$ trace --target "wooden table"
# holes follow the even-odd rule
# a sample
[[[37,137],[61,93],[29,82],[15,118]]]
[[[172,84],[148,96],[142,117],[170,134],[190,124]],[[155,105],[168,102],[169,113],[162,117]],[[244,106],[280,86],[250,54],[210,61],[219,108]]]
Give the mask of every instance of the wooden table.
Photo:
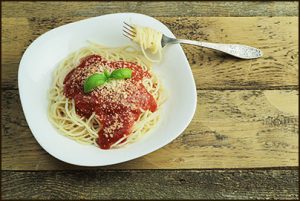
[[[115,198],[128,199],[154,198],[209,199],[297,199],[298,195],[298,64],[298,2],[106,2],[3,2],[2,7],[2,117],[2,199],[9,199],[111,199]],[[153,16],[167,25],[178,38],[185,38],[215,42],[248,44],[263,50],[264,57],[256,60],[241,60],[207,49],[183,45],[196,81],[198,96],[197,110],[192,121],[186,130],[172,143],[146,156],[121,164],[99,168],[85,168],[66,164],[54,158],[42,149],[35,140],[27,124],[20,104],[17,81],[17,74],[20,58],[30,43],[40,35],[57,26],[94,16],[117,12],[139,12]]]

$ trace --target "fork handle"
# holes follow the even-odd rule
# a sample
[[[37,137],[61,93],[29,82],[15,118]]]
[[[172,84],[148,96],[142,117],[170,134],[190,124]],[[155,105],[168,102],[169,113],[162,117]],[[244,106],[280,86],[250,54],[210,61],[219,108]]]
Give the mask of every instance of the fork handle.
[[[194,45],[208,48],[220,51],[239,58],[246,59],[252,59],[261,57],[263,55],[262,51],[256,48],[244,45],[234,44],[226,44],[214,43],[204,42],[189,40],[181,39],[177,39],[176,43],[181,43]]]

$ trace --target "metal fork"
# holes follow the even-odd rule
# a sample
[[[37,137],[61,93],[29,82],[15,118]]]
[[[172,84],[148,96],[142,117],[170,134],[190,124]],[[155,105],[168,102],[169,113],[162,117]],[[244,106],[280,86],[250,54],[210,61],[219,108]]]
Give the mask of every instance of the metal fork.
[[[169,44],[176,44],[181,43],[194,45],[208,48],[220,51],[239,58],[244,59],[253,59],[261,57],[263,55],[262,51],[256,48],[244,45],[236,44],[227,44],[213,43],[196,41],[183,39],[179,39],[171,38],[163,34],[162,37],[161,44],[162,48]],[[136,35],[136,31],[134,27],[129,24],[125,22],[124,21],[123,30],[123,35],[127,37],[132,40],[135,36]]]

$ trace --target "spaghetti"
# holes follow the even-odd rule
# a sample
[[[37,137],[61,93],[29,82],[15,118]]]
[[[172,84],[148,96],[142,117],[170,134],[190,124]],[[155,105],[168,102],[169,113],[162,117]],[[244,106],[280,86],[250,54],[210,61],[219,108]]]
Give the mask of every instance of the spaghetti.
[[[95,44],[90,44],[89,46],[71,54],[64,60],[60,64],[54,72],[54,78],[52,86],[49,92],[49,101],[48,116],[53,125],[64,135],[81,143],[88,144],[92,144],[103,149],[117,148],[136,141],[157,124],[159,117],[159,109],[164,99],[161,85],[158,79],[151,71],[151,63],[144,58],[142,53],[135,50],[130,47],[114,48],[109,48]],[[115,80],[111,81],[106,85],[92,92],[88,95],[82,94],[82,82],[89,74],[96,72],[101,72],[105,69],[110,70],[125,66],[132,68],[134,73],[133,79],[127,81],[123,80]],[[105,103],[109,103],[114,99],[116,101],[110,104],[110,109],[114,108],[116,104],[128,112],[123,114],[116,109],[109,113],[103,112]],[[93,104],[100,100],[100,103],[91,111],[91,102],[86,101],[87,98],[100,95],[100,99],[96,99]],[[145,96],[154,101],[152,105],[145,101]],[[123,128],[117,120],[122,120]],[[82,102],[90,104],[85,107]],[[102,108],[102,113],[96,108]],[[115,97],[108,97],[115,93]],[[137,103],[133,100],[142,100]],[[78,79],[76,73],[81,75]],[[76,89],[76,86],[81,86],[81,88]],[[131,119],[125,119],[131,115]],[[88,64],[82,67],[83,63]],[[131,94],[126,91],[131,90]],[[122,92],[119,90],[124,89]]]
[[[139,44],[144,55],[149,61],[154,62],[158,62],[161,60],[162,56],[162,47],[161,45],[162,33],[159,32],[151,28],[134,25],[135,35],[132,39],[133,39],[133,41]],[[156,54],[158,58],[156,59],[150,58],[147,53],[146,50],[147,50],[152,54]]]

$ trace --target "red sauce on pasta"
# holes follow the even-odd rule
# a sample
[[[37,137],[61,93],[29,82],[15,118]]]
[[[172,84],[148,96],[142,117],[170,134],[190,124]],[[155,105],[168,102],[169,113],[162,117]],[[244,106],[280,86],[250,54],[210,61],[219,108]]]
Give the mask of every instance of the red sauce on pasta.
[[[120,61],[113,62],[104,60],[101,56],[95,55],[91,55],[82,60],[79,65],[67,74],[64,81],[64,93],[66,97],[75,101],[76,113],[82,117],[88,118],[95,112],[97,118],[102,126],[98,134],[97,142],[100,148],[104,149],[108,149],[115,143],[131,133],[133,125],[139,118],[143,110],[149,110],[153,112],[157,110],[157,103],[153,96],[150,94],[142,83],[143,78],[150,78],[151,76],[147,70],[143,70],[142,67],[132,62]],[[132,75],[131,79],[110,81],[101,86],[89,93],[84,93],[83,88],[84,81],[91,75],[97,72],[102,73],[106,68],[109,72],[119,68],[130,68],[132,71]],[[126,140],[125,138],[122,142]]]

